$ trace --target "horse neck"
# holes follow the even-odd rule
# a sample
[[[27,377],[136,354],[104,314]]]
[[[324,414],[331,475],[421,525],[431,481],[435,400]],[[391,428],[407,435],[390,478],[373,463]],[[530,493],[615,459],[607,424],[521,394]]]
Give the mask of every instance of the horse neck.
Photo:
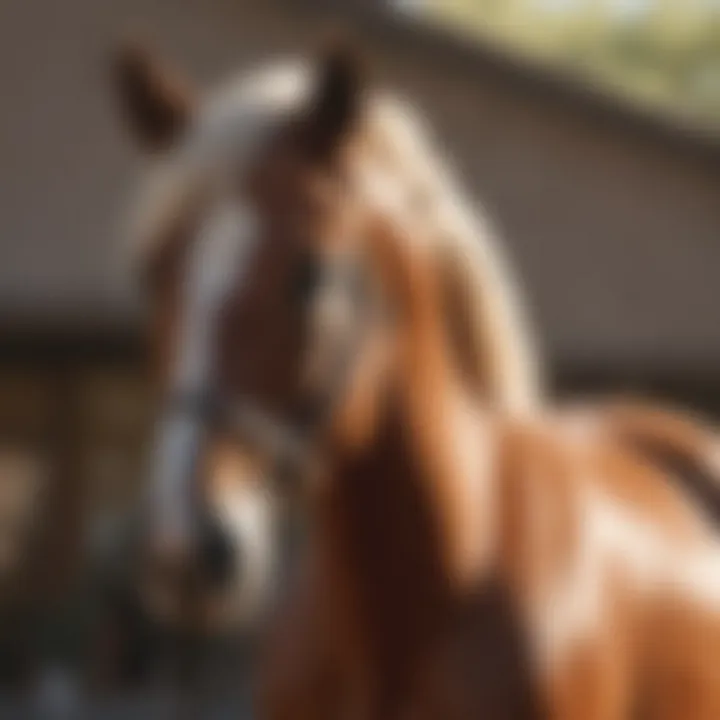
[[[423,649],[447,619],[454,593],[476,559],[480,504],[472,495],[458,438],[469,435],[476,426],[468,414],[448,349],[432,274],[424,263],[395,256],[388,264],[402,319],[397,340],[398,359],[389,395],[370,441],[363,447],[346,453],[341,447],[333,453],[330,488],[321,512],[322,537],[328,556],[345,623],[354,635],[353,645],[364,648],[377,672],[390,677]]]

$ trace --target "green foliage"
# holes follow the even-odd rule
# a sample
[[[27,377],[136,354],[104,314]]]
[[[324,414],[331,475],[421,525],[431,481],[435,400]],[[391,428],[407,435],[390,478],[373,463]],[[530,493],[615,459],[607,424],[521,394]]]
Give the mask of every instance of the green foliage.
[[[651,104],[671,113],[705,125],[720,126],[720,0],[429,0],[427,9],[430,14],[465,31],[475,32],[540,61],[559,65],[623,94],[633,101]]]

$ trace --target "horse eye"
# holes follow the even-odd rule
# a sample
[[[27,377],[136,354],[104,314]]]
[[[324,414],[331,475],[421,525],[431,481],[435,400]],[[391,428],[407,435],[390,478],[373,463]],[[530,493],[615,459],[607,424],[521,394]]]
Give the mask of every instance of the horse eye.
[[[291,295],[291,301],[302,303],[307,301],[313,294],[320,283],[321,279],[321,268],[315,257],[309,255],[301,258],[295,270],[292,278]]]

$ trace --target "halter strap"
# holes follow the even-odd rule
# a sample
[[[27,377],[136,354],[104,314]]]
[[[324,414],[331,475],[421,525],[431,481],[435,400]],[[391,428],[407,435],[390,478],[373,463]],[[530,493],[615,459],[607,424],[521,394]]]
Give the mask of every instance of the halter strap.
[[[215,388],[173,392],[166,403],[166,413],[184,415],[200,422],[206,427],[220,431],[239,443],[245,444],[271,460],[273,480],[281,479],[283,485],[289,484],[287,478],[305,480],[307,472],[317,461],[317,444],[319,437],[328,426],[328,422],[347,377],[347,370],[357,349],[359,338],[363,335],[370,310],[364,294],[359,292],[357,279],[353,272],[343,279],[356,285],[354,291],[361,306],[359,323],[353,340],[338,349],[324,393],[305,408],[304,416],[293,422],[277,418],[251,399],[244,397],[227,398]]]
[[[185,415],[199,421],[204,425],[226,434],[235,441],[244,443],[271,459],[275,467],[275,473],[285,477],[288,473],[295,474],[304,469],[313,453],[312,441],[322,423],[318,422],[299,427],[279,420],[253,402],[245,398],[224,399],[219,393],[211,391],[183,391],[171,395],[166,404],[166,413]]]

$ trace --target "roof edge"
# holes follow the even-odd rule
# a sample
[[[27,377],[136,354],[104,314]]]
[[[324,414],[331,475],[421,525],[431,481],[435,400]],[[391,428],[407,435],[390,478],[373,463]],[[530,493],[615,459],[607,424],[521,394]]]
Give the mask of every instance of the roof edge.
[[[635,104],[606,88],[584,81],[575,74],[535,62],[486,39],[477,40],[439,24],[432,24],[423,18],[400,12],[393,12],[383,3],[322,0],[284,0],[283,4],[298,9],[298,5],[311,8],[338,22],[346,23],[361,34],[389,45],[401,44],[409,49],[436,55],[439,63],[445,63],[456,71],[470,74],[481,72],[497,81],[521,88],[525,93],[540,94],[557,104],[617,131],[633,134],[645,142],[657,142],[694,157],[700,161],[720,165],[720,131],[704,125],[692,123],[677,115],[656,112]]]

